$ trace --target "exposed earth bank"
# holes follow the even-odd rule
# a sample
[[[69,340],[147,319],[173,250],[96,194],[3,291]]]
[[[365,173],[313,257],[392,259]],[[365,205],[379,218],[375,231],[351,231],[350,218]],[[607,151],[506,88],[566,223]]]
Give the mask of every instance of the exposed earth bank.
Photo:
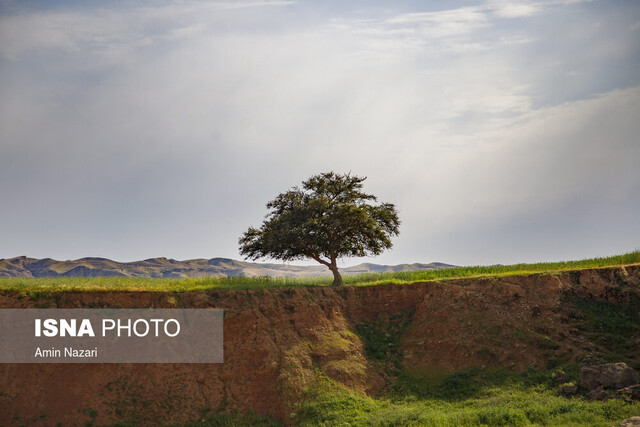
[[[433,375],[474,367],[507,367],[519,371],[531,366],[544,367],[555,361],[599,363],[610,349],[585,328],[578,308],[582,302],[627,307],[640,301],[640,265],[573,271],[552,274],[452,280],[435,283],[334,288],[305,288],[262,290],[170,292],[107,292],[26,294],[14,291],[0,292],[1,308],[57,307],[64,308],[108,307],[117,308],[224,308],[224,364],[0,364],[0,425],[108,424],[129,421],[139,424],[172,424],[199,420],[216,411],[239,411],[271,416],[287,423],[306,390],[320,378],[327,377],[351,389],[371,394],[383,392],[390,378],[380,364],[368,358],[361,332],[369,326],[384,325],[401,336],[397,352],[404,370],[411,375]],[[635,345],[625,355],[632,360],[640,361],[640,337],[635,337]]]

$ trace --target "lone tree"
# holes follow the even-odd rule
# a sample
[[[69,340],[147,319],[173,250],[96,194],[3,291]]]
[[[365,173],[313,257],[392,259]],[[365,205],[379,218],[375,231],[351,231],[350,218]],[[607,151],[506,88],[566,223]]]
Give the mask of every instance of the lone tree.
[[[250,227],[239,240],[241,255],[254,260],[268,257],[285,261],[310,258],[328,267],[334,275],[333,286],[341,286],[343,282],[337,266],[336,260],[341,257],[378,255],[384,250],[392,247],[391,236],[398,235],[400,222],[395,206],[389,203],[374,205],[369,203],[377,200],[375,196],[362,192],[362,182],[367,178],[329,172],[313,176],[302,183],[302,188],[296,187],[279,195],[266,205],[270,211],[259,229]]]

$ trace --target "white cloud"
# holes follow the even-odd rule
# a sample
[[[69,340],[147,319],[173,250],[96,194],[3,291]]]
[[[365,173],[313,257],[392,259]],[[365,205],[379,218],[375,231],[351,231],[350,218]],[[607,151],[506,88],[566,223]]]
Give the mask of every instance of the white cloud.
[[[61,240],[76,256],[104,255],[116,258],[235,256],[237,239],[243,228],[262,219],[265,201],[312,174],[331,169],[369,176],[366,189],[399,206],[404,223],[394,262],[448,260],[418,247],[441,232],[441,245],[458,230],[478,230],[486,223],[514,220],[531,214],[556,215],[568,201],[594,199],[590,205],[621,202],[638,189],[638,174],[632,160],[639,157],[636,141],[639,91],[636,87],[592,97],[591,69],[565,59],[585,44],[562,35],[584,27],[565,19],[557,34],[531,33],[523,25],[501,28],[500,23],[515,17],[547,19],[542,13],[567,2],[524,3],[494,2],[437,12],[386,13],[385,17],[325,15],[278,7],[310,7],[286,2],[232,3],[174,3],[161,7],[132,7],[86,12],[39,12],[0,18],[0,53],[6,58],[0,107],[0,180],[3,200],[20,207],[20,215],[0,249],[6,257],[41,247],[40,256],[56,256]],[[602,39],[602,48],[583,51],[596,61],[617,44],[616,54],[624,58],[629,46],[611,35]],[[571,77],[580,91],[568,99],[561,78],[578,69]],[[295,20],[296,14],[315,16],[307,22]],[[96,241],[104,242],[104,252],[95,254]],[[3,211],[0,221],[14,214]],[[547,91],[558,97],[551,103]]]
[[[500,0],[491,0],[484,6],[501,18],[516,18],[527,17],[539,14],[543,9],[545,2],[535,1],[526,1]]]
[[[478,135],[479,143],[462,153],[456,153],[451,156],[446,167],[450,172],[440,171],[443,180],[449,183],[439,195],[440,205],[447,207],[438,214],[438,223],[443,227],[455,227],[467,222],[480,223],[498,218],[518,217],[531,213],[551,210],[571,200],[590,200],[594,205],[620,203],[630,194],[640,192],[640,178],[635,159],[640,158],[640,145],[636,144],[634,116],[640,115],[640,87],[611,92],[586,100],[565,103],[561,105],[538,110],[504,121]],[[450,193],[451,188],[457,188],[456,193]]]
[[[334,20],[333,29],[360,37],[364,45],[379,51],[389,51],[389,49],[405,49],[426,48],[437,50],[444,45],[448,48],[456,48],[460,50],[475,50],[484,48],[482,44],[468,38],[476,31],[489,25],[487,15],[478,7],[465,7],[456,9],[434,12],[428,12],[406,13],[375,20],[350,20],[344,19]]]
[[[488,0],[484,5],[485,9],[490,11],[500,18],[510,19],[517,18],[532,17],[555,7],[564,6],[568,6],[580,3],[585,3],[593,0],[533,0]]]
[[[111,56],[117,52],[123,55],[130,54],[134,48],[151,44],[154,40],[166,38],[178,38],[197,35],[206,25],[210,26],[225,19],[225,13],[232,13],[236,10],[266,6],[286,6],[295,3],[290,1],[263,1],[215,2],[189,2],[171,3],[158,6],[134,6],[124,11],[114,7],[106,7],[84,12],[65,10],[10,14],[0,17],[0,56],[13,60],[24,53],[41,52],[53,49],[71,52],[87,51],[95,55]]]
[[[293,1],[265,0],[259,0],[257,1],[229,1],[225,2],[221,1],[212,3],[214,6],[223,9],[239,9],[252,7],[275,6],[283,6],[290,5],[296,3]]]

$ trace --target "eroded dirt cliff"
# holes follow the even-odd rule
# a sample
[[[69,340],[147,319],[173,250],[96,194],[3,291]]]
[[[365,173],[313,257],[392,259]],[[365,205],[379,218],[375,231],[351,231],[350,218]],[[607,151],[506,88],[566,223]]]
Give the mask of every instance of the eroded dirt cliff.
[[[557,274],[457,280],[435,283],[339,288],[308,288],[238,291],[69,293],[30,295],[7,291],[0,294],[1,308],[55,307],[224,308],[224,364],[0,364],[0,425],[28,425],[83,424],[89,421],[101,424],[130,421],[140,424],[179,423],[198,420],[212,411],[248,411],[277,418],[287,423],[296,404],[319,377],[327,377],[354,390],[372,394],[382,392],[389,377],[377,363],[367,356],[359,325],[401,320],[398,355],[405,370],[413,375],[430,375],[474,367],[502,366],[520,370],[530,366],[544,366],[554,360],[579,361],[600,361],[606,343],[595,341],[580,328],[580,317],[571,301],[594,301],[621,307],[640,302],[640,266],[564,272]],[[630,357],[640,358],[640,337],[635,337],[636,346],[628,351]]]

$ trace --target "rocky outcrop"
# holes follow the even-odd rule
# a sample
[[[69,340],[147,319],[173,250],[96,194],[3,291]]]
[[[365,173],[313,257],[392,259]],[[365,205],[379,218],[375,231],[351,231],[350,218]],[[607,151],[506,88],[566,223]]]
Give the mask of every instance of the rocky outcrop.
[[[620,396],[627,399],[632,400],[640,401],[640,384],[636,384],[628,387],[626,387],[620,390],[619,391]]]
[[[640,416],[636,416],[623,420],[623,421],[620,426],[621,427],[640,427]]]
[[[591,391],[601,387],[605,389],[621,389],[628,386],[636,385],[640,382],[640,378],[637,372],[625,363],[611,363],[588,366],[582,368],[580,374],[580,385],[585,388]]]
[[[576,394],[578,389],[578,387],[573,383],[567,383],[560,385],[558,389],[560,393],[566,396],[571,396]]]

